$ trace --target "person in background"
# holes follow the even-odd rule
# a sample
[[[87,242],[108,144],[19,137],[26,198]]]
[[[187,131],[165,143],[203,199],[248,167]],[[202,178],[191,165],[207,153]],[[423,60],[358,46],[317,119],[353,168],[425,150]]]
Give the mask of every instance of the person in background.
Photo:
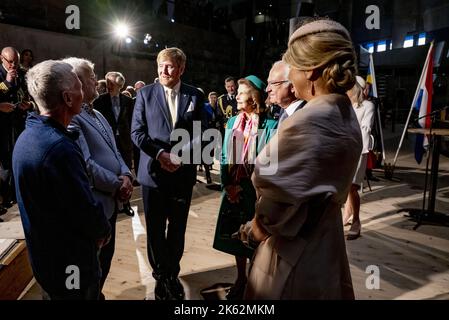
[[[218,104],[220,108],[221,113],[226,120],[226,121],[231,117],[235,116],[238,112],[236,97],[237,89],[236,80],[232,77],[227,77],[225,80],[225,88],[227,93],[222,95],[218,97]]]
[[[142,88],[146,85],[145,82],[141,81],[137,81],[134,86],[134,89],[136,92]]]
[[[214,111],[209,103],[205,102],[204,104],[203,111],[204,115],[203,116],[206,120],[206,129],[211,128],[211,124],[215,119]],[[206,181],[207,185],[211,185],[212,184],[212,180],[210,170],[212,169],[212,165],[205,163],[203,158],[202,156],[201,162],[202,160],[202,164],[198,166],[198,171],[200,172],[204,171],[202,169],[204,166],[204,169],[206,177]],[[205,94],[203,89],[199,87],[197,88],[203,95]]]
[[[12,154],[15,143],[19,136],[25,128],[25,119],[33,107],[27,88],[25,77],[25,71],[19,67],[19,63],[20,57],[18,51],[12,47],[6,47],[1,50],[0,58],[1,62],[0,69],[0,102],[2,106],[0,109],[0,165],[2,173],[0,177],[0,195],[1,199],[0,206],[0,214],[6,212],[16,201],[14,182],[12,171]]]
[[[375,107],[373,103],[365,99],[364,96],[363,90],[365,83],[364,79],[357,75],[355,84],[347,93],[351,101],[359,123],[362,134],[363,147],[355,174],[353,178],[351,186],[345,206],[343,218],[343,225],[348,224],[351,217],[352,217],[352,224],[347,236],[347,240],[353,240],[358,238],[361,232],[360,209],[360,197],[358,193],[361,186],[364,180],[367,162],[367,156],[369,151],[373,146],[373,139],[371,135],[371,130],[374,120]]]
[[[32,50],[28,49],[25,49],[21,52],[20,57],[20,66],[25,72],[29,70],[33,65],[34,56]]]
[[[125,77],[119,72],[112,71],[107,73],[105,77],[107,85],[108,92],[98,97],[93,103],[94,108],[100,112],[107,120],[113,131],[117,147],[128,168],[133,168],[133,144],[131,140],[131,121],[134,105],[134,100],[119,92],[123,87],[125,83]],[[118,212],[123,213],[129,216],[134,216],[134,211],[129,202],[123,204],[123,208]]]
[[[136,94],[136,92],[133,86],[127,86],[125,91],[129,92],[131,94],[131,98],[135,98]]]
[[[129,91],[125,90],[120,93],[132,99],[132,95]]]
[[[96,85],[97,91],[99,94],[100,95],[104,94],[108,91],[107,90],[106,80],[102,79],[97,81],[97,87]]]

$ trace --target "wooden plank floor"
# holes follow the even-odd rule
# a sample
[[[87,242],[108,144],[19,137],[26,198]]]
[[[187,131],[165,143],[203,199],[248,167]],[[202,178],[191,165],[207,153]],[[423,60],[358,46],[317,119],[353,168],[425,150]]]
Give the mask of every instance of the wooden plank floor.
[[[378,182],[371,182],[372,191],[361,193],[362,238],[346,242],[356,299],[449,299],[449,228],[442,226],[423,225],[415,231],[411,229],[416,224],[396,211],[407,207],[420,208],[422,199],[422,186],[424,179],[423,165],[417,167],[410,154],[400,158],[401,166],[395,173],[395,180],[391,181],[382,179]],[[233,257],[212,249],[212,243],[221,193],[205,189],[203,174],[199,172],[199,179],[202,183],[196,185],[187,227],[185,252],[181,264],[181,279],[185,286],[187,299],[202,299],[201,290],[217,283],[232,283],[236,274]],[[110,273],[104,289],[107,299],[153,299],[154,282],[146,253],[146,238],[140,187],[134,192],[132,204],[139,214],[132,218],[122,215],[118,218],[116,249]],[[449,214],[449,161],[441,157],[437,202],[437,210]],[[367,288],[366,283],[368,275],[366,271],[371,264],[380,268],[380,288],[372,290]],[[41,299],[37,285],[33,285],[23,299]],[[218,181],[217,170],[213,170],[214,181]],[[377,176],[381,177],[382,173],[377,171]],[[9,220],[17,221],[17,216]]]

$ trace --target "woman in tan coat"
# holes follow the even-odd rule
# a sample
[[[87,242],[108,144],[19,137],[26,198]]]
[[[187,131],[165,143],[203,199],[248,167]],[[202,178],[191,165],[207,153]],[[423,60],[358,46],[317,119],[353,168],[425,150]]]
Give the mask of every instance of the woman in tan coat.
[[[252,179],[257,192],[256,214],[247,233],[242,230],[241,237],[251,243],[260,242],[252,262],[245,297],[249,299],[354,299],[351,277],[346,252],[340,208],[346,199],[362,148],[360,129],[350,101],[345,92],[355,84],[356,60],[351,39],[346,29],[334,21],[322,19],[306,23],[294,32],[290,38],[288,48],[282,59],[290,66],[289,79],[294,85],[297,98],[309,101],[302,109],[289,117],[280,125],[278,132],[257,157],[255,170]],[[265,165],[277,166],[276,174],[266,174]],[[278,161],[272,161],[273,155],[277,155]]]

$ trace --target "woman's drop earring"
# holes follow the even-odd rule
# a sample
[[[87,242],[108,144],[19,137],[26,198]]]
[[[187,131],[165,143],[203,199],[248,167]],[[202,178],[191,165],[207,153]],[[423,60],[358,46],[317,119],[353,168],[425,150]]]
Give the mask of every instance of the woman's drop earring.
[[[311,95],[314,96],[315,94],[314,82],[309,80],[309,90]]]

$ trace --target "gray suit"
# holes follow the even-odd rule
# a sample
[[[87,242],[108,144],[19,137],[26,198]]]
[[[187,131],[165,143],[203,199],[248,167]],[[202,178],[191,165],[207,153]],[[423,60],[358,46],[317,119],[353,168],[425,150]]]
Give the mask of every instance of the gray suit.
[[[80,114],[75,116],[69,126],[69,130],[78,131],[79,135],[77,142],[81,149],[85,160],[91,187],[96,201],[102,204],[104,214],[107,218],[111,226],[111,239],[107,245],[101,248],[99,258],[101,266],[102,274],[100,282],[100,289],[102,289],[110,268],[111,263],[115,248],[115,237],[117,212],[115,195],[122,183],[119,179],[120,174],[128,176],[132,179],[132,174],[122,158],[117,148],[113,133],[111,128],[107,121],[101,113],[92,109],[89,115],[88,108],[85,104]],[[103,293],[100,293],[100,299],[104,299]]]
[[[89,176],[95,199],[102,204],[105,216],[110,219],[114,212],[115,208],[115,201],[114,196],[116,192],[121,185],[121,181],[117,178],[121,175],[126,175],[132,178],[132,174],[122,158],[117,148],[112,130],[106,119],[97,111],[93,109],[93,111],[108,135],[109,139],[102,133],[101,128],[96,122],[92,116],[88,114],[86,110],[82,109],[81,113],[73,118],[68,130],[75,130],[79,131],[79,138],[77,141],[81,149],[87,165],[87,169]]]

